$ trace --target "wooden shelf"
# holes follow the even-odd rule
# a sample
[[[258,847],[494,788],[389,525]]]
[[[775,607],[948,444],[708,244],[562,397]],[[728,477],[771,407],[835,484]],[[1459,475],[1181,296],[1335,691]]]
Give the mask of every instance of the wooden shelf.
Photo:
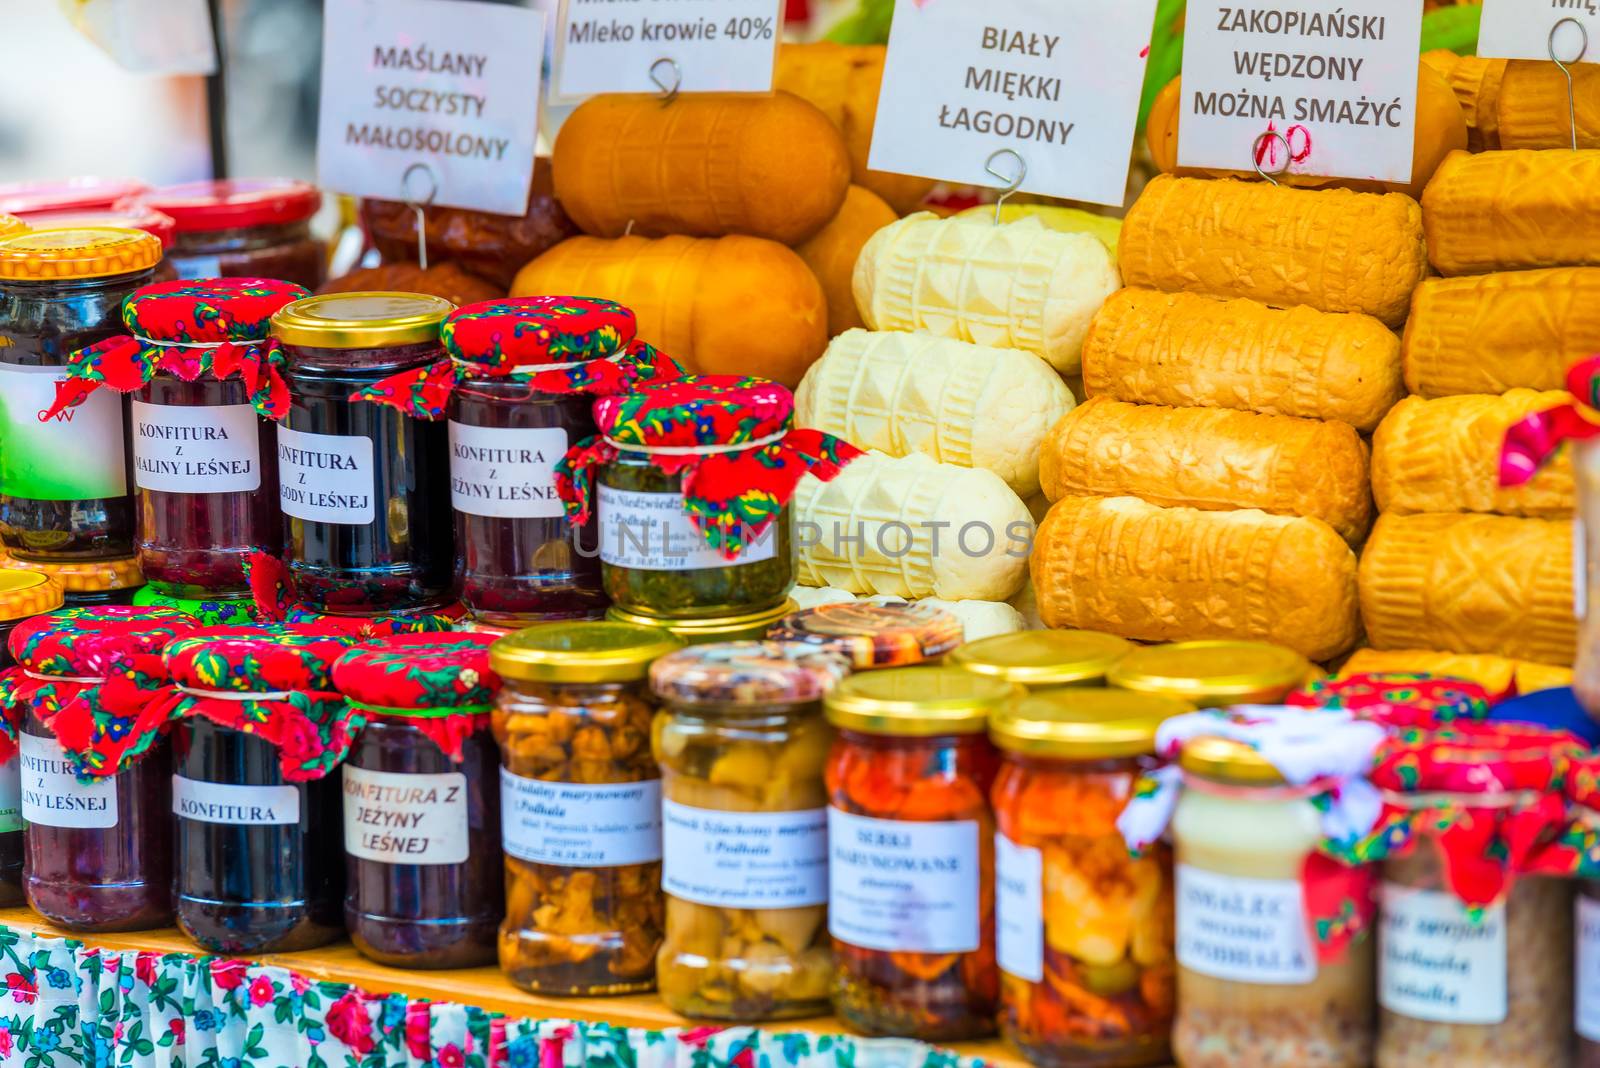
[[[656,995],[629,995],[607,998],[553,998],[531,994],[514,987],[497,968],[488,967],[443,971],[408,971],[377,964],[361,956],[347,941],[298,953],[268,954],[253,958],[261,963],[293,969],[310,979],[348,983],[376,993],[398,992],[414,998],[474,1005],[514,1017],[554,1018],[601,1022],[655,1030],[693,1025],[666,1007]],[[27,908],[0,908],[0,923],[10,928],[81,940],[85,944],[115,950],[139,950],[198,954],[203,952],[174,928],[142,932],[99,934],[66,931],[52,925]],[[1002,1068],[1025,1068],[1026,1062],[999,1041],[955,1043],[948,1048]],[[833,1016],[772,1023],[770,1029],[827,1034],[850,1033],[849,1028]]]

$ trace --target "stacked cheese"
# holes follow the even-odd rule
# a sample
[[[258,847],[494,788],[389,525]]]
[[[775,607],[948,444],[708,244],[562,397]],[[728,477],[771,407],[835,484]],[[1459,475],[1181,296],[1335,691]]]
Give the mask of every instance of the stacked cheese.
[[[1374,436],[1373,483],[1381,515],[1361,560],[1361,601],[1370,644],[1380,650],[1423,648],[1461,654],[1491,654],[1549,665],[1570,665],[1575,651],[1572,545],[1573,480],[1570,460],[1563,454],[1526,485],[1507,490],[1498,485],[1499,454],[1506,427],[1528,415],[1568,400],[1561,388],[1568,365],[1600,348],[1600,266],[1600,249],[1587,236],[1600,216],[1600,152],[1549,151],[1460,152],[1446,160],[1423,197],[1431,261],[1444,277],[1429,279],[1415,293],[1402,347],[1405,381],[1413,396],[1399,403]]]
[[[1427,268],[1420,207],[1407,196],[1162,176],[1149,185],[1123,224],[1119,255],[1127,288],[1107,302],[1095,319],[1082,352],[1088,402],[1064,418],[1046,440],[1041,463],[1043,490],[1054,503],[1039,532],[1031,564],[1041,617],[1050,626],[1105,630],[1136,639],[1246,638],[1272,640],[1321,661],[1346,653],[1359,639],[1355,552],[1371,524],[1368,447],[1364,439],[1402,394],[1397,328]]]

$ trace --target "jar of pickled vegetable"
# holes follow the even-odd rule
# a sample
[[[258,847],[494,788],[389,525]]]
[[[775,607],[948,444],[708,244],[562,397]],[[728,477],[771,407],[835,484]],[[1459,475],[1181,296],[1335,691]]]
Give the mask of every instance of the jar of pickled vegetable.
[[[995,957],[994,896],[994,824],[987,799],[998,761],[986,735],[989,718],[1022,692],[1017,687],[950,668],[898,668],[845,679],[826,699],[826,717],[839,730],[825,770],[829,803],[829,924],[836,966],[833,1000],[839,1016],[860,1032],[942,1042],[979,1037],[993,1032],[1000,982]]]
[[[963,645],[950,654],[949,663],[970,672],[1021,685],[1032,691],[1064,686],[1102,686],[1109,667],[1138,647],[1126,640],[1106,633],[1076,630],[1043,630],[999,635]]]
[[[0,735],[0,908],[22,904],[23,824],[20,805],[20,773],[16,745]],[[59,583],[45,574],[0,567],[0,672],[16,664],[9,651],[9,639],[16,627],[27,619],[59,609],[63,601],[63,591]]]
[[[822,715],[822,699],[848,673],[848,663],[836,654],[776,643],[730,643],[690,648],[655,661],[650,674],[652,690],[668,706],[655,721],[652,746],[663,772],[663,885],[667,895],[665,940],[657,959],[657,984],[664,1002],[675,1011],[696,1018],[749,1022],[816,1015],[827,1008],[834,970],[825,920],[828,895],[827,799],[823,772],[833,732]]]
[[[657,705],[645,682],[650,662],[683,646],[660,629],[601,622],[541,625],[498,640],[491,649],[491,666],[504,682],[494,715],[494,731],[502,750],[501,801],[508,909],[500,934],[500,965],[517,986],[540,994],[605,995],[651,990],[665,921],[661,885],[661,791],[659,770],[650,751],[650,726]]]
[[[1114,662],[1105,672],[1108,686],[1170,696],[1192,703],[1198,708],[1275,704],[1316,674],[1310,662],[1290,649],[1254,641],[1195,641],[1137,648]]]
[[[24,887],[29,905],[52,922],[75,931],[145,930],[165,926],[172,920],[171,757],[164,718],[154,709],[163,673],[158,651],[169,642],[196,629],[194,621],[168,609],[115,607],[62,610],[28,620],[13,630],[9,647],[18,665],[0,676],[0,704],[8,712],[4,728],[20,749],[22,819],[24,823]]]
[[[557,484],[573,521],[584,524],[597,507],[602,575],[606,593],[618,608],[635,615],[674,619],[747,614],[782,605],[793,585],[797,551],[789,502],[800,478],[808,472],[828,481],[859,451],[818,431],[793,429],[793,396],[787,388],[764,379],[693,375],[642,383],[631,393],[599,399],[593,408],[600,436],[577,444],[558,467]]]
[[[1158,841],[1133,856],[1117,824],[1142,772],[1155,767],[1156,733],[1162,722],[1192,707],[1174,698],[1085,687],[1035,693],[1000,710],[990,720],[990,734],[1004,757],[992,795],[998,827],[996,868],[1002,1033],[1031,1062],[1045,1067],[1087,1065],[1128,1068],[1168,1064],[1175,997],[1173,869],[1170,847]]]
[[[207,951],[232,954],[294,951],[327,944],[344,934],[342,907],[344,875],[339,777],[329,774],[344,757],[363,721],[331,687],[331,663],[354,643],[352,638],[306,633],[276,624],[211,629],[170,643],[162,653],[172,684],[160,699],[160,710],[174,722],[172,800],[176,826],[175,886],[177,925]]]
[[[169,258],[181,280],[227,277],[277,278],[315,291],[326,278],[326,247],[310,233],[310,221],[321,205],[321,192],[306,182],[276,177],[206,181],[153,189],[118,204],[125,207],[140,206],[152,208],[174,219],[176,237]]]
[[[679,619],[664,619],[649,615],[624,611],[613,605],[606,613],[606,621],[657,627],[667,631],[690,646],[763,640],[774,625],[798,609],[792,598],[775,607],[749,613]]]
[[[288,411],[277,432],[280,502],[284,516],[287,557],[298,599],[313,610],[359,615],[440,607],[454,599],[454,550],[450,515],[442,504],[449,498],[448,441],[444,425],[408,417],[387,406],[352,401],[351,395],[399,371],[417,370],[442,358],[437,331],[453,306],[439,298],[412,294],[359,293],[310,297],[275,313],[271,327],[287,358]]]
[[[767,635],[769,640],[802,643],[837,652],[847,658],[857,670],[916,665],[934,661],[962,644],[964,627],[956,615],[932,605],[913,603],[881,603],[859,602],[829,603],[793,613],[774,626]]]
[[[504,898],[498,782],[499,752],[491,732],[490,713],[500,683],[489,667],[491,636],[475,634],[413,634],[375,640],[351,650],[333,665],[334,684],[367,721],[343,766],[344,842],[347,865],[345,922],[357,950],[381,964],[420,969],[460,968],[494,963]]]
[[[121,303],[148,280],[161,259],[160,242],[144,232],[105,228],[31,231],[0,239],[0,442],[0,539],[18,559],[77,561],[131,556],[134,551],[135,522],[127,401],[108,391],[81,398],[73,407],[51,414],[70,354],[121,332]]]

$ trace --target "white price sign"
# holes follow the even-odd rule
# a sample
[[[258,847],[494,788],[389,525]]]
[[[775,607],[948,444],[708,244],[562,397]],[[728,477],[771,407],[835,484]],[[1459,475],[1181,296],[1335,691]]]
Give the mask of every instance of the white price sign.
[[[544,16],[540,11],[471,0],[331,0],[326,4],[318,143],[318,183],[347,194],[395,200],[411,200],[517,216],[526,212],[536,147]]]
[[[1129,161],[1154,19],[1154,0],[897,0],[869,162],[872,169],[990,187],[1020,179],[1020,191],[1110,205],[1124,203]]]
[[[1422,5],[1391,0],[1299,0],[1291,6],[1228,0],[1190,0],[1186,20],[1178,161],[1181,166],[1299,174],[1409,183],[1412,174]]]
[[[1483,0],[1477,53],[1480,57],[1531,60],[1558,60],[1564,63],[1600,62],[1600,0]]]
[[[552,102],[570,102],[602,93],[704,92],[768,92],[772,87],[777,46],[782,32],[782,0],[636,0],[623,4],[610,0],[561,0],[557,22],[554,72],[550,92]]]

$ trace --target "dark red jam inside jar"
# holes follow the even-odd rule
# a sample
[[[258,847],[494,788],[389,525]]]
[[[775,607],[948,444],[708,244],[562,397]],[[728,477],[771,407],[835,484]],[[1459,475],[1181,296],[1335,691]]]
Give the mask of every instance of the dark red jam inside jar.
[[[609,601],[602,590],[596,517],[577,531],[569,526],[554,485],[553,468],[569,446],[594,434],[593,396],[544,394],[511,377],[474,377],[461,382],[452,392],[449,410],[451,481],[462,597],[475,619],[496,625],[602,618]]]
[[[41,573],[0,568],[0,671],[16,665],[9,648],[11,634],[17,625],[32,617],[62,607],[63,591],[59,582]],[[26,901],[22,885],[23,865],[23,825],[20,806],[21,785],[18,755],[14,755],[0,767],[0,908],[21,905]]]
[[[147,582],[158,592],[169,596],[240,595],[249,591],[243,564],[253,550],[280,555],[284,524],[279,507],[275,431],[250,405],[248,390],[238,377],[222,380],[205,375],[190,383],[161,371],[136,395],[132,405],[134,473],[139,505],[139,556]]]
[[[310,233],[310,221],[321,205],[321,194],[310,184],[294,180],[269,178],[208,181],[158,188],[120,206],[145,205],[173,218],[177,230],[169,258],[179,278],[254,277],[278,279],[317,289],[326,278],[326,247]]]
[[[292,406],[277,432],[277,457],[286,554],[299,602],[310,610],[355,615],[438,608],[454,601],[454,543],[449,501],[448,435],[445,423],[414,419],[387,405],[350,401],[351,394],[395,373],[437,361],[443,356],[437,340],[439,324],[453,306],[439,298],[398,292],[318,295],[292,304],[273,316],[273,332],[283,343]]]
[[[0,240],[0,443],[0,540],[18,559],[52,561],[91,560],[133,555],[135,528],[128,400],[111,389],[100,389],[50,419],[44,419],[71,353],[122,332],[121,303],[132,291],[149,282],[162,254],[158,239],[140,231],[85,228],[25,232]]]

